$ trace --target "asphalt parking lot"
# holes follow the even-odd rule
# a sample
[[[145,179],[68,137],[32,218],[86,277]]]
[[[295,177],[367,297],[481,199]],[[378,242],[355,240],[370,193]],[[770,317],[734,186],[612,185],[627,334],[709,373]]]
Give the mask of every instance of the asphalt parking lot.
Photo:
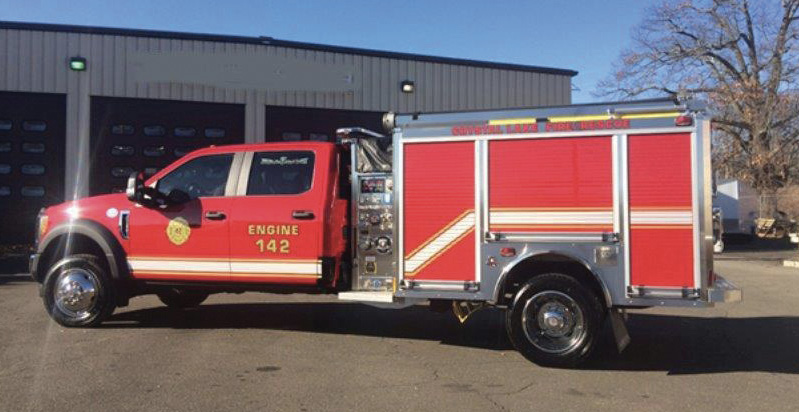
[[[598,410],[791,410],[799,407],[799,269],[783,268],[774,260],[723,259],[716,263],[717,271],[744,288],[744,302],[707,309],[656,309],[631,311],[628,325],[633,342],[622,355],[615,354],[608,337],[592,361],[581,370],[545,369],[530,363],[509,348],[500,312],[481,311],[461,326],[448,314],[435,313],[421,307],[389,310],[338,302],[331,296],[249,294],[213,296],[198,309],[181,312],[167,310],[155,297],[138,297],[98,329],[64,329],[48,319],[37,295],[37,285],[17,277],[0,277],[0,410],[262,410],[295,411],[453,410],[458,411]]]

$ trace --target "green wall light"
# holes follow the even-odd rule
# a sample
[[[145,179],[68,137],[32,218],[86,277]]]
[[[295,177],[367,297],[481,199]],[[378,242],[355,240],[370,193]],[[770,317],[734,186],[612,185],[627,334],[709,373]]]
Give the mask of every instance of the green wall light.
[[[69,61],[69,66],[70,70],[75,71],[85,71],[87,67],[87,63],[85,58],[81,57],[71,57]]]

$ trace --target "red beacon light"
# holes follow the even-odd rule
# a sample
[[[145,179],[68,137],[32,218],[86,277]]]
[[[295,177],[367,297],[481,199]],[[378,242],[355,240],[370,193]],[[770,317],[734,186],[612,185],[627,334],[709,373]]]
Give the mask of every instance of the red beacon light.
[[[681,115],[676,117],[675,121],[675,125],[678,126],[689,126],[693,125],[693,117],[690,115]]]
[[[502,247],[500,251],[500,255],[503,257],[512,257],[516,255],[516,249],[511,247]]]

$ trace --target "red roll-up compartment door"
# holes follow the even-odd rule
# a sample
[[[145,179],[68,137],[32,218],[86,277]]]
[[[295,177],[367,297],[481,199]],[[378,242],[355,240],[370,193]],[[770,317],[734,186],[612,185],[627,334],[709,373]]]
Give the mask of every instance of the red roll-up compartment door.
[[[489,142],[489,180],[490,232],[528,233],[547,232],[613,232],[613,210],[612,153],[610,136],[542,139],[504,140]]]
[[[687,133],[653,135],[632,135],[628,137],[628,168],[630,224],[630,284],[635,287],[696,288],[694,272],[694,214],[693,208],[691,135]]]
[[[409,143],[403,146],[403,234],[404,274],[407,279],[422,281],[475,281],[475,161],[474,142]]]

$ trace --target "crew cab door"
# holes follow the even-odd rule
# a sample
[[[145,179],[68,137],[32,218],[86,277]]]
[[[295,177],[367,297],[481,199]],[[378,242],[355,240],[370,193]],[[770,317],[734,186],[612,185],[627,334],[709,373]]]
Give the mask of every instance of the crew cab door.
[[[128,261],[132,270],[132,277],[140,279],[190,281],[228,281],[230,273],[229,262],[229,227],[232,198],[225,196],[231,175],[231,167],[234,162],[234,154],[227,153],[201,156],[188,160],[160,178],[154,186],[159,192],[168,193],[175,188],[188,194],[191,200],[183,204],[152,208],[136,205],[130,209],[129,228],[130,250]]]
[[[329,155],[323,146],[304,148],[290,149],[276,145],[275,149],[246,153],[237,188],[237,195],[233,200],[231,215],[231,280],[235,282],[293,284],[315,284],[322,275],[321,260],[324,239],[323,231],[329,194]]]

